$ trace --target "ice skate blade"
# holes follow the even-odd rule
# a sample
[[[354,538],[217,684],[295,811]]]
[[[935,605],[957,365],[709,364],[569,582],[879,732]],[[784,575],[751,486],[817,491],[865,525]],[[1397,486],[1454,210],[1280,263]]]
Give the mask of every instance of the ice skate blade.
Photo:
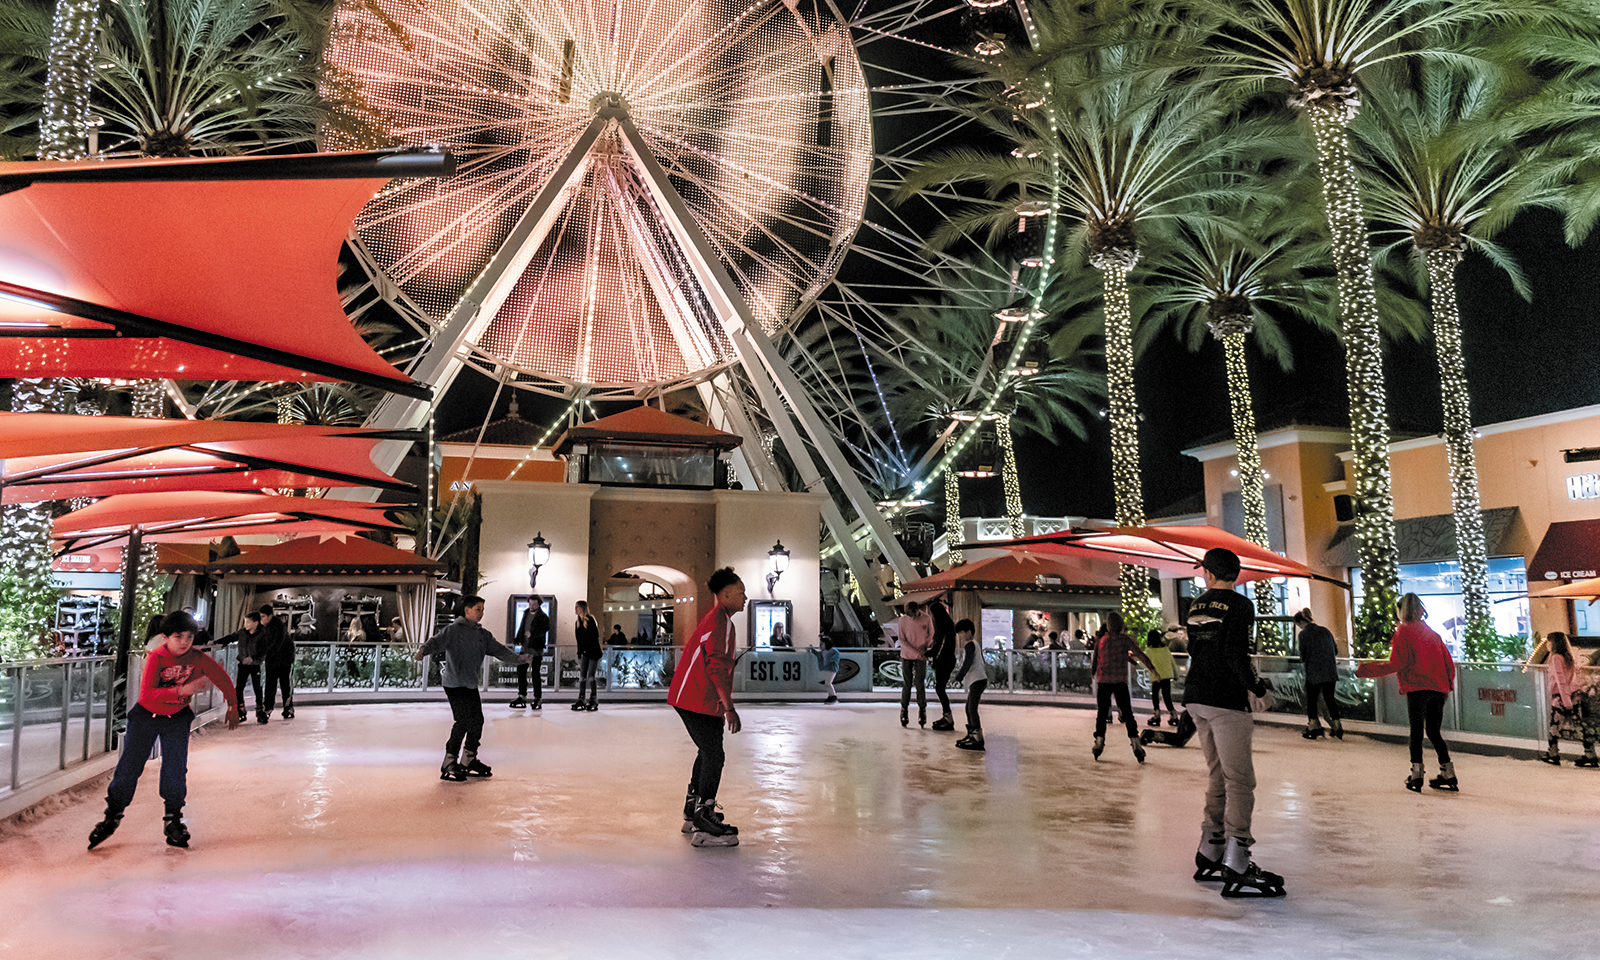
[[[1561,766],[1561,760],[1559,756],[1552,756],[1548,754],[1542,754],[1537,758],[1542,762],[1556,766]]]
[[[1231,899],[1254,899],[1281,898],[1286,896],[1286,891],[1282,886],[1260,888],[1237,885],[1231,885],[1225,880],[1221,893],[1221,897]]]
[[[1600,768],[1600,759],[1585,757],[1581,757],[1573,761],[1574,767],[1585,768]]]
[[[739,845],[739,837],[735,834],[726,834],[719,836],[697,831],[692,834],[690,841],[692,846],[699,847],[733,847]]]
[[[682,826],[681,832],[684,834],[694,833],[695,829],[693,822],[690,820],[684,820]]]
[[[986,750],[983,743],[978,741],[959,741],[956,745],[959,749],[982,752]]]
[[[1446,781],[1436,779],[1429,782],[1429,788],[1447,792],[1459,792],[1459,786],[1456,780]]]
[[[1420,793],[1423,785],[1422,780],[1420,778],[1413,780],[1408,778],[1405,782],[1405,788],[1410,791]]]

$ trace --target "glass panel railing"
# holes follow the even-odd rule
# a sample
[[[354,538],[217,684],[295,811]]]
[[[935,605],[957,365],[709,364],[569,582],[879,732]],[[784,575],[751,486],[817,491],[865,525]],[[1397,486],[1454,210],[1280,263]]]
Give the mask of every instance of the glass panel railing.
[[[110,739],[105,706],[111,671],[110,657],[79,657],[62,659],[0,663],[0,790],[16,789],[106,751]]]
[[[1271,656],[1258,656],[1254,658],[1257,673],[1269,683],[1275,703],[1270,712],[1305,716],[1307,695],[1303,665],[1299,657]],[[1338,677],[1334,690],[1342,720],[1372,721],[1376,715],[1375,681],[1355,677],[1355,661],[1345,659],[1337,664]]]
[[[1459,718],[1458,728],[1465,731],[1511,737],[1542,739],[1546,736],[1547,721],[1541,708],[1546,679],[1542,671],[1524,671],[1517,664],[1487,664],[1465,663],[1458,668],[1455,710],[1446,709],[1447,721]]]

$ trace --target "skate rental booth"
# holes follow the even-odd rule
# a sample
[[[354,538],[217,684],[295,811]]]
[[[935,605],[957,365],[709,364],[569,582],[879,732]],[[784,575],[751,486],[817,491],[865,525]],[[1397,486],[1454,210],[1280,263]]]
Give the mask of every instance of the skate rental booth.
[[[671,675],[674,648],[680,648],[712,603],[704,588],[712,570],[729,565],[743,578],[750,602],[736,622],[739,645],[747,648],[736,672],[736,691],[817,692],[815,658],[803,649],[817,644],[820,633],[820,534],[824,494],[739,490],[729,486],[728,454],[742,443],[742,438],[647,405],[570,428],[552,447],[564,464],[560,480],[465,480],[483,498],[479,553],[487,625],[501,640],[511,633],[534,596],[551,612],[552,636],[565,685],[575,653],[575,601],[586,600],[604,639],[619,625],[630,642],[626,647],[608,647],[602,674],[607,686],[657,688]],[[781,625],[794,648],[769,646],[774,625]],[[652,643],[632,644],[642,631]],[[535,566],[532,544],[542,540]]]

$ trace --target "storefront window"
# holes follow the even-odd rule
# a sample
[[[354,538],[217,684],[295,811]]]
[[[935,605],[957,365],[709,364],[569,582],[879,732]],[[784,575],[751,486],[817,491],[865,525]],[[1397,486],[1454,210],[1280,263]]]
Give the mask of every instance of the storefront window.
[[[1461,656],[1464,621],[1459,564],[1454,561],[1401,564],[1401,593],[1416,593],[1428,609],[1428,622],[1443,637],[1455,656]],[[1525,560],[1520,557],[1490,558],[1488,582],[1494,627],[1497,633],[1529,635],[1530,629]],[[1355,608],[1359,611],[1363,596],[1361,570],[1353,567],[1350,572]],[[1596,617],[1596,625],[1600,627],[1600,617]]]

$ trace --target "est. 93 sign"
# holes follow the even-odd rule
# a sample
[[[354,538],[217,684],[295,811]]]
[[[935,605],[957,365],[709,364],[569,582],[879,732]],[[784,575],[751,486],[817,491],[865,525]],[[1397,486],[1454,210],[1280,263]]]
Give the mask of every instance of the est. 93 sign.
[[[742,657],[736,670],[736,680],[738,687],[750,692],[813,692],[819,689],[814,656],[806,650],[758,649],[751,649]]]

